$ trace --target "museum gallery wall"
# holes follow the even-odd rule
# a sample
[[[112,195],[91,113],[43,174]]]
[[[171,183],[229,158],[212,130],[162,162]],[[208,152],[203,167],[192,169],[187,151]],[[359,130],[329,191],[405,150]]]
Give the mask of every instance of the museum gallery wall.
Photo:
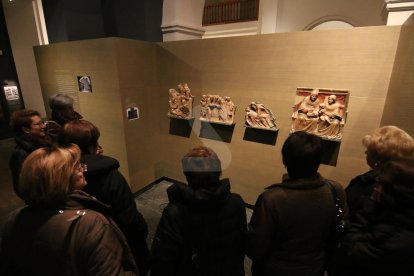
[[[334,152],[319,170],[323,175],[347,185],[351,178],[367,170],[361,138],[369,131],[379,126],[383,119],[383,112],[395,60],[401,27],[371,27],[348,30],[337,30],[287,33],[214,39],[153,43],[116,38],[72,42],[36,47],[35,52],[44,98],[54,93],[73,89],[79,111],[83,116],[96,124],[101,129],[101,141],[106,153],[119,159],[121,163],[121,170],[129,180],[134,192],[161,177],[167,177],[181,181],[185,180],[181,167],[181,157],[192,147],[203,145],[213,148],[222,160],[223,177],[229,177],[234,191],[240,193],[247,202],[253,204],[258,194],[267,186],[280,180],[285,171],[281,158],[280,150],[291,129],[293,107],[297,102],[296,88],[301,87],[349,92],[347,103],[347,116],[340,142],[334,142]],[[223,98],[229,97],[237,108],[231,125],[214,124],[200,120],[202,95],[218,95]],[[178,84],[187,84],[193,98],[193,119],[181,120],[169,115],[170,89],[179,90]],[[246,110],[253,103],[262,104],[274,118],[277,131],[257,130],[246,127]],[[92,93],[78,92],[77,76],[89,76],[93,86]],[[131,109],[139,112],[139,118],[128,119],[128,113]]]

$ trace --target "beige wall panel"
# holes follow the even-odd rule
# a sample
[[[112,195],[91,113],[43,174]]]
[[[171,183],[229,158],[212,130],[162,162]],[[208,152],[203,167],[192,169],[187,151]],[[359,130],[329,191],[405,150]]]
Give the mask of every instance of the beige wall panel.
[[[414,108],[414,46],[414,14],[402,28],[400,39],[395,61],[393,74],[391,80],[390,86],[383,117],[380,125],[395,125],[407,131],[410,135],[414,136],[414,124],[413,120]]]
[[[166,141],[175,148],[173,152],[164,158],[165,167],[181,169],[174,160],[184,153],[176,150],[185,144],[192,145],[196,142],[207,144],[217,150],[220,157],[231,161],[227,167],[223,167],[223,176],[230,177],[234,191],[241,193],[247,202],[253,203],[264,187],[280,180],[285,170],[282,164],[280,151],[284,141],[289,133],[295,89],[299,86],[312,87],[349,89],[351,93],[348,122],[345,128],[336,167],[323,165],[320,172],[326,176],[339,181],[345,186],[355,176],[367,170],[361,139],[370,130],[379,126],[389,83],[400,30],[399,27],[373,27],[336,31],[323,31],[290,33],[179,42],[171,42],[159,44],[167,53],[160,51],[159,55],[162,66],[159,70],[162,77],[160,83],[163,88],[161,100],[167,101],[167,92],[169,87],[174,87],[179,82],[188,82],[198,104],[201,95],[207,93],[231,96],[237,107],[235,119],[236,124],[231,143],[222,143],[197,137],[199,121],[195,121],[193,129],[195,133],[187,142],[181,137],[167,135]],[[257,143],[243,140],[244,108],[252,101],[261,101],[275,113],[279,130],[276,146]],[[179,174],[172,169],[166,171],[166,176],[174,178]]]
[[[123,128],[123,112],[121,106],[121,102],[117,68],[116,63],[116,52],[114,46],[114,39],[99,39],[93,40],[53,44],[45,46],[35,47],[35,55],[44,99],[46,104],[49,96],[55,93],[63,93],[71,95],[75,98],[75,109],[81,113],[85,118],[98,126],[101,132],[100,142],[104,148],[106,154],[119,160],[121,165],[121,171],[128,179],[129,175],[125,141],[125,136]],[[87,75],[91,77],[92,85],[92,93],[84,93],[78,92],[77,76]],[[47,106],[48,115],[50,116],[50,111]]]
[[[126,39],[92,40],[79,42],[79,45],[92,45],[99,49],[74,47],[72,42],[58,48],[64,56],[73,56],[73,51],[82,51],[89,60],[93,56],[98,60],[107,60],[91,75],[94,92],[90,95],[80,95],[80,111],[94,119],[100,127],[105,136],[111,137],[109,141],[104,141],[105,149],[113,145],[110,142],[124,143],[123,148],[117,145],[108,154],[122,160],[121,165],[125,169],[125,163],[128,163],[133,192],[163,176],[183,181],[181,158],[189,149],[202,144],[214,149],[222,161],[223,177],[229,177],[234,191],[240,193],[247,202],[253,204],[264,187],[279,181],[286,171],[281,160],[281,148],[290,130],[292,107],[295,103],[296,86],[349,89],[351,93],[347,126],[346,124],[336,167],[324,165],[320,169],[322,174],[347,185],[353,177],[367,170],[361,139],[366,133],[380,125],[401,27],[357,28],[352,30],[316,31],[150,44]],[[198,119],[200,110],[199,101],[203,94],[218,94],[231,97],[236,105],[235,126],[229,143],[199,136],[202,125]],[[279,129],[275,146],[244,140],[244,109],[252,101],[261,101],[274,112]],[[175,88],[179,82],[187,82],[195,98],[195,116],[188,137],[174,134],[174,121],[168,117],[168,89]],[[140,110],[140,120],[127,121],[125,109],[135,104]],[[80,65],[84,62],[81,54],[66,61],[78,64],[69,69],[85,68]],[[57,54],[47,48],[44,54],[44,62]],[[110,123],[106,123],[94,114],[109,113],[105,117]],[[52,69],[39,70],[41,74],[54,74]],[[93,97],[98,92],[106,98]],[[44,87],[50,89],[54,85],[46,83]],[[106,118],[107,116],[113,114],[113,120]]]

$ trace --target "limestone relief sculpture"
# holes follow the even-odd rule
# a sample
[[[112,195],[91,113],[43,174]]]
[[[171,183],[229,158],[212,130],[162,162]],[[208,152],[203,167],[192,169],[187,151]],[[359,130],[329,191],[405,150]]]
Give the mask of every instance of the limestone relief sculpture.
[[[201,107],[201,113],[200,120],[215,123],[229,124],[233,124],[236,107],[230,97],[226,96],[222,97],[218,95],[211,95],[203,95],[200,101]]]
[[[275,124],[275,119],[271,110],[267,108],[262,104],[258,102],[253,102],[244,110],[246,111],[245,118],[245,124],[248,126],[256,128],[269,129],[277,129],[276,122]]]
[[[178,86],[178,91],[173,88],[169,89],[169,106],[168,115],[172,117],[187,119],[193,118],[193,105],[194,97],[191,93],[187,83],[179,83]]]
[[[305,131],[319,136],[328,140],[341,141],[343,129],[345,125],[347,112],[347,105],[349,96],[349,92],[345,90],[323,89],[301,88],[297,88],[296,95],[302,99],[298,103],[294,105],[292,119],[291,132],[300,131]]]

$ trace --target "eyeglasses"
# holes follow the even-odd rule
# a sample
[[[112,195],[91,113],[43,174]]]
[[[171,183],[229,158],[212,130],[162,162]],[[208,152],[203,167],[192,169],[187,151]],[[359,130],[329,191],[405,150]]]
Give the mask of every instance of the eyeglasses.
[[[45,122],[41,121],[37,123],[32,123],[32,125],[38,126],[45,125]]]
[[[83,172],[87,172],[87,165],[83,163],[79,163],[76,168],[78,171]]]

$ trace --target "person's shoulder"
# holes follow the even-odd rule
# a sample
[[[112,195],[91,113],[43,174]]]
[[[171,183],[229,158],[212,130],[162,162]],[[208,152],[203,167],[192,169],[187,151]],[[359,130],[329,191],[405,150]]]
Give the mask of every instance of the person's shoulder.
[[[240,194],[234,193],[230,193],[229,198],[228,202],[229,201],[232,204],[236,206],[237,204],[237,206],[241,206],[245,207],[245,202],[241,196]]]
[[[334,180],[326,179],[325,182],[329,182],[335,189],[340,190],[344,190],[344,189],[343,185],[338,182]]]
[[[376,182],[376,178],[378,174],[376,171],[372,170],[357,176],[352,179],[346,189],[351,188],[354,186],[361,185],[368,185],[374,182]]]
[[[274,198],[279,196],[283,194],[284,192],[284,188],[281,182],[276,184],[273,184],[265,188],[265,189],[259,196],[259,198],[261,198],[265,201],[272,201]]]
[[[119,161],[116,159],[105,155],[97,154],[85,154],[81,156],[81,162],[87,164],[88,168],[87,175],[90,174],[98,173],[104,171],[108,171],[106,172],[112,171],[117,172],[117,171],[120,166]]]
[[[81,228],[88,229],[98,229],[107,227],[112,225],[110,218],[99,212],[92,209],[85,209],[81,210],[72,211],[74,214],[74,219],[79,219],[79,223]],[[78,218],[75,217],[78,216]]]

